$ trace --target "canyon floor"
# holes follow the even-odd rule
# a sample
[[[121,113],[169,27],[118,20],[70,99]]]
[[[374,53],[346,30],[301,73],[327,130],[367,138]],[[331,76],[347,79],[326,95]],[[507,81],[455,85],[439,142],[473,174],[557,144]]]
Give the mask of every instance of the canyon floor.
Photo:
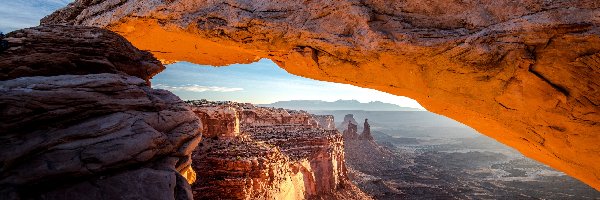
[[[468,127],[441,116],[427,112],[361,111],[310,111],[311,113],[334,115],[339,130],[343,129],[340,125],[345,114],[354,114],[354,118],[361,123],[365,117],[369,120],[374,141],[362,140],[345,140],[346,163],[349,169],[349,177],[360,189],[377,199],[600,199],[600,192],[571,177],[526,157],[514,150],[474,131]],[[359,133],[362,128],[359,122]]]

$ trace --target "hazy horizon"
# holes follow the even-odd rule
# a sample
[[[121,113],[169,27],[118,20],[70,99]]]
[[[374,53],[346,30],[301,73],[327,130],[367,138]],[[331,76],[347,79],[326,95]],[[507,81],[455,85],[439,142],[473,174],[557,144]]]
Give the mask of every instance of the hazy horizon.
[[[281,101],[302,100],[318,100],[332,102],[339,100],[354,100],[364,103],[374,102],[378,101],[411,108],[424,109],[418,102],[407,97],[398,96],[372,89],[358,87],[352,85],[315,80],[294,75],[287,72],[268,59],[262,59],[257,62],[249,64],[234,64],[224,67],[215,67],[184,62],[167,65],[165,70],[151,79],[152,87],[169,90],[184,100],[190,100],[205,99],[213,101],[231,101],[258,104],[269,104]]]

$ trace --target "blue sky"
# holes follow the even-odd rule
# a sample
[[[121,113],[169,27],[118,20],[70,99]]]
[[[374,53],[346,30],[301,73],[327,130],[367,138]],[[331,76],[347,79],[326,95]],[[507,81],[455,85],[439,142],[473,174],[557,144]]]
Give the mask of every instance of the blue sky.
[[[166,70],[153,78],[152,82],[154,88],[160,88],[169,90],[184,99],[227,100],[260,104],[286,100],[317,100],[334,101],[339,99],[348,100],[354,99],[364,103],[372,101],[379,101],[396,104],[404,107],[423,108],[415,101],[405,97],[401,97],[370,89],[362,88],[350,85],[318,81],[292,75],[288,73],[269,60],[263,59],[258,62],[250,64],[236,64],[225,67],[215,67],[198,65],[182,62],[168,65]],[[0,31],[5,33],[22,28],[37,26],[41,18],[68,4],[72,0],[3,0],[0,4]]]
[[[39,25],[39,20],[45,16],[50,14],[54,11],[65,6],[73,0],[0,0],[0,32],[6,33],[15,30]]]
[[[293,75],[280,68],[274,63],[267,59],[263,59],[258,62],[250,64],[236,64],[224,67],[212,67],[182,62],[168,65],[166,70],[152,78],[153,87],[165,89],[172,91],[183,99],[195,99],[204,98],[210,100],[229,100],[241,102],[260,103],[270,103],[285,100],[317,100],[334,101],[340,99],[347,100],[354,99],[364,103],[372,101],[379,101],[396,104],[407,107],[422,108],[417,102],[409,98],[397,96],[371,89],[357,87],[350,85],[314,80]]]

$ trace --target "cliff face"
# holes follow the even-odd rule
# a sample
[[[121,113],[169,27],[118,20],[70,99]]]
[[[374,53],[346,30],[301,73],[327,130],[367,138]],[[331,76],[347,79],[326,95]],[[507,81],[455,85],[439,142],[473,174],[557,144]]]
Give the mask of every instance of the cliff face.
[[[354,119],[354,115],[352,114],[346,114],[344,117],[344,119],[338,128],[340,130],[347,130],[349,126],[350,123],[354,125],[358,126],[358,122]],[[357,131],[352,131],[355,132]]]
[[[373,140],[373,136],[371,135],[370,126],[368,122],[368,119],[365,119],[365,120],[362,133],[360,136],[361,139],[366,140]]]
[[[325,129],[330,130],[334,130],[336,129],[333,115],[312,115],[312,116],[317,122],[319,126]]]
[[[190,101],[192,108],[198,116],[209,115],[201,120],[203,124],[214,122],[213,118],[220,118],[232,108],[238,117],[234,119],[229,118],[219,122],[229,124],[233,123],[240,127],[240,133],[235,137],[215,137],[203,141],[194,155],[194,162],[193,166],[199,174],[199,179],[193,186],[194,194],[196,199],[220,199],[224,198],[243,199],[340,199],[355,198],[364,199],[369,198],[350,183],[346,175],[343,145],[343,140],[338,131],[319,126],[316,119],[306,112],[272,108],[262,108],[247,104],[227,102]]]
[[[493,138],[517,149],[526,155],[567,173],[595,187],[600,189],[600,165],[595,164],[600,158],[599,114],[600,110],[600,25],[600,4],[597,0],[531,1],[434,1],[426,4],[419,0],[397,1],[356,1],[352,0],[284,1],[233,0],[221,1],[146,1],[136,0],[114,1],[95,1],[79,0],[43,19],[43,24],[60,23],[106,27],[126,37],[137,47],[150,50],[164,62],[183,61],[220,66],[235,63],[249,63],[261,58],[269,58],[290,73],[315,79],[351,84],[414,98],[430,111],[450,117],[468,125]]]
[[[277,149],[263,143],[251,140],[245,140],[241,138],[229,138],[228,140],[214,139],[206,139],[195,153],[192,164],[198,173],[199,180],[192,186],[194,199],[303,199],[305,190],[303,176],[298,170],[292,171],[289,158]]]
[[[238,113],[235,108],[229,107],[223,107],[219,108],[213,107],[215,108],[207,108],[200,111],[196,109],[194,112],[199,118],[203,123],[202,124],[203,136],[209,138],[220,138],[227,137],[232,138],[238,136],[240,132],[239,121],[240,118]]]
[[[0,52],[0,70],[4,72],[0,82],[0,130],[0,199],[192,199],[189,182],[194,182],[194,172],[190,170],[191,153],[200,140],[199,121],[181,100],[170,92],[150,88],[147,84],[147,79],[164,67],[148,53],[136,49],[119,35],[103,29],[87,27],[41,26],[7,33],[8,48]]]

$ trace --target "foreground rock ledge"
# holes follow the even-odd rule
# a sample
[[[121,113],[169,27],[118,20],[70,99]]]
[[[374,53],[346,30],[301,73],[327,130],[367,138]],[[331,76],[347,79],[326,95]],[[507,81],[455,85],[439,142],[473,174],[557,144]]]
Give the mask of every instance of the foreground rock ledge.
[[[138,48],[149,50],[163,62],[184,61],[212,65],[225,65],[235,63],[249,63],[261,58],[269,58],[290,73],[315,79],[351,84],[410,97],[418,101],[429,110],[458,120],[499,141],[517,149],[527,156],[536,159],[600,189],[600,124],[600,2],[593,0],[540,1],[437,1],[422,4],[419,0],[397,1],[332,1],[328,0],[308,1],[246,1],[238,0],[216,1],[146,1],[136,0],[114,1],[87,1],[79,0],[41,20],[46,24],[72,24],[105,27],[126,37]]]
[[[194,174],[191,170],[191,155],[200,140],[200,122],[184,102],[168,91],[151,89],[147,79],[164,67],[150,54],[137,49],[120,36],[109,31],[92,27],[42,26],[7,33],[8,48],[0,52],[0,71],[9,72],[0,78],[0,151],[0,199],[193,199],[189,183],[194,181]]]

